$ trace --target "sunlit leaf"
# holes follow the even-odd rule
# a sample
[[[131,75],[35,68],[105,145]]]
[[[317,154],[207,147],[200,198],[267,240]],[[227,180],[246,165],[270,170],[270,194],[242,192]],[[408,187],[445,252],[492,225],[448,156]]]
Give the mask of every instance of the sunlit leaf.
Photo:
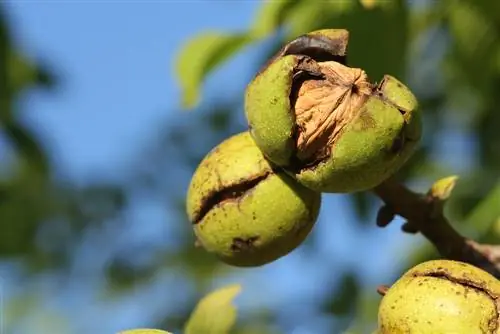
[[[218,32],[205,32],[189,40],[179,52],[175,63],[177,75],[182,91],[182,105],[186,108],[191,108],[197,105],[200,100],[200,91],[204,80],[208,74],[224,61],[237,52],[253,39],[247,34],[229,34]]]
[[[378,2],[377,0],[360,0],[361,5],[367,9],[371,9],[377,6]]]
[[[187,323],[185,329],[185,334],[197,334],[201,333],[208,334],[225,334],[229,332],[236,322],[237,311],[235,307],[232,303],[234,299],[241,292],[241,285],[229,285],[212,292],[200,300]]]

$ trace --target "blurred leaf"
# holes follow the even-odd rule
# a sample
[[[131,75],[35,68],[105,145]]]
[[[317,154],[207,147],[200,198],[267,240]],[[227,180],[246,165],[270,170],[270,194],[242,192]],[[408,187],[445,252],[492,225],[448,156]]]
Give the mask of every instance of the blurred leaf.
[[[297,5],[290,9],[287,14],[286,23],[287,31],[285,39],[289,40],[313,30],[322,25],[325,21],[325,15],[329,12],[323,8],[327,5],[327,2],[321,1],[300,1]]]
[[[229,333],[236,321],[237,312],[236,309],[232,303],[234,298],[241,292],[241,285],[229,285],[212,292],[200,300],[187,323],[185,329],[185,334],[198,334],[202,333],[207,334],[224,334]]]
[[[490,228],[497,218],[500,217],[500,181],[488,194],[474,209],[467,217],[464,224],[472,227],[473,225],[475,231],[479,234],[487,233]]]
[[[407,7],[402,0],[392,1],[390,6],[377,7],[367,10],[357,1],[330,1],[304,2],[292,9],[287,20],[289,27],[289,33],[286,38],[289,39],[313,30],[324,28],[344,28],[350,30],[350,38],[348,50],[348,62],[350,66],[363,68],[373,81],[380,80],[384,74],[389,74],[403,79],[406,67],[406,53],[408,45],[408,35],[409,15]]]
[[[226,132],[231,129],[229,128],[231,119],[231,110],[227,109],[221,109],[213,112],[206,116],[207,120],[208,121],[206,121],[211,128],[214,132]]]
[[[4,7],[0,7],[0,121],[11,117],[11,104],[12,94],[10,90],[9,83],[9,76],[8,74],[9,70],[8,66],[10,45],[9,32],[5,20],[5,12],[3,8]]]
[[[247,34],[228,34],[216,32],[205,32],[191,39],[180,51],[177,56],[176,67],[177,75],[179,79],[182,91],[182,103],[185,108],[191,108],[197,105],[200,99],[200,90],[203,82],[206,76],[219,65],[237,52],[253,39]]]
[[[408,44],[408,29],[407,29],[409,18],[407,6],[403,5],[401,1],[395,1],[394,6],[388,7],[377,7],[370,10],[358,9],[347,12],[339,23],[351,31],[351,40],[349,46],[349,65],[363,68],[368,74],[373,81],[380,80],[384,74],[390,74],[405,80],[404,75],[406,67],[406,55]],[[374,34],[374,27],[376,27],[376,33]]]
[[[410,36],[412,40],[418,37],[422,34],[428,32],[428,30],[441,24],[445,14],[445,10],[444,1],[435,2],[433,6],[429,6],[416,10],[412,11],[410,17],[410,24],[409,28],[410,32]]]
[[[23,55],[12,52],[9,55],[7,64],[9,80],[9,84],[13,92],[17,92],[28,86],[36,84],[46,88],[52,88],[55,84],[55,78],[53,74],[40,66],[29,61]]]
[[[3,127],[7,136],[14,145],[17,152],[21,155],[23,160],[29,164],[30,169],[34,170],[42,175],[48,175],[49,171],[49,165],[45,153],[40,145],[30,132],[17,122],[12,121],[4,124]]]
[[[343,275],[340,283],[326,304],[323,308],[326,312],[332,313],[339,316],[351,314],[355,309],[359,297],[360,291],[359,283],[356,274],[351,272],[347,272],[343,274]]]
[[[54,214],[53,198],[50,191],[47,187],[46,180],[35,173],[27,167],[19,168],[18,174],[7,183],[2,186],[5,192],[3,199],[0,203],[0,238],[0,256],[11,256],[30,255],[38,246],[35,241],[39,227],[45,219]]]
[[[359,1],[363,7],[367,10],[369,10],[373,9],[377,7],[382,7],[382,8],[386,7],[390,7],[396,5],[397,1],[395,0],[359,0]]]
[[[356,314],[355,318],[351,321],[351,325],[347,332],[352,333],[360,334],[371,333],[375,327],[377,329],[377,320],[378,306],[381,298],[375,291],[375,289],[370,289],[359,294],[356,301]]]
[[[304,0],[282,0],[280,1],[268,1],[264,2],[259,9],[258,13],[254,22],[250,29],[250,33],[257,38],[265,37],[275,31],[279,26],[285,22],[287,13],[299,3],[304,3]]]
[[[494,32],[492,22],[488,20],[484,20],[484,16],[470,4],[464,1],[455,1],[453,6],[448,7],[448,12],[449,26],[454,38],[455,43],[461,52],[466,56],[473,59],[477,54],[483,54],[485,49],[494,41]]]
[[[351,202],[358,217],[360,222],[366,222],[370,216],[372,207],[370,200],[370,194],[366,192],[359,192],[350,194]]]
[[[494,29],[494,23],[490,20],[486,20],[484,16],[472,4],[465,1],[455,1],[452,6],[448,6],[447,17],[448,28],[454,43],[453,56],[448,56],[447,63],[450,68],[447,74],[451,77],[448,79],[456,83],[459,79],[463,84],[468,85],[470,90],[483,95],[493,88],[492,83],[494,73],[494,60],[492,59],[499,36],[498,32]]]
[[[77,206],[79,211],[89,220],[104,220],[112,217],[126,205],[127,201],[125,190],[118,185],[107,184],[103,182],[101,184],[97,184],[80,189],[79,188],[75,195],[75,203]]]
[[[112,261],[106,267],[106,282],[108,286],[106,290],[107,294],[113,294],[122,293],[129,289],[136,287],[141,284],[147,283],[149,281],[153,278],[157,271],[157,266],[145,266],[139,267],[120,259]]]
[[[375,0],[360,0],[360,2],[364,8],[368,9],[372,9],[373,8],[379,4],[379,1]]]
[[[326,7],[329,11],[334,13],[336,14],[340,14],[346,12],[347,12],[356,8],[366,9],[370,9],[368,7],[364,6],[364,5],[361,1],[355,0],[346,0],[344,1],[334,1],[326,2],[327,7]],[[386,0],[390,2],[392,0]],[[371,0],[372,2],[375,0]]]

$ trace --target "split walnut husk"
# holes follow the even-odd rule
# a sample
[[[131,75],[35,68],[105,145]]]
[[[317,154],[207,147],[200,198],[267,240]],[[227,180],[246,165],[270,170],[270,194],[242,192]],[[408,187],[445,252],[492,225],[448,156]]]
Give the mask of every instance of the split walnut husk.
[[[280,166],[302,184],[316,191],[327,192],[353,192],[371,189],[396,172],[412,154],[422,134],[417,100],[410,90],[394,77],[386,75],[379,84],[372,84],[364,70],[347,66],[346,61],[348,34],[346,30],[319,30],[302,36],[287,44],[257,75],[247,87],[245,99],[245,112],[252,137],[268,159]]]

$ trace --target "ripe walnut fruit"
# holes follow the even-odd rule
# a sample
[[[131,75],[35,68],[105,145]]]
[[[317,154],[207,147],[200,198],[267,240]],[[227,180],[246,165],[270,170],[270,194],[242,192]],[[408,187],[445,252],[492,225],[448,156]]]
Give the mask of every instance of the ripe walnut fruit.
[[[495,334],[500,333],[499,321],[500,301],[500,283],[496,278],[482,270],[469,264],[448,260],[435,260],[422,263],[412,268],[406,273],[392,286],[388,290],[380,303],[378,317],[378,334],[401,334],[405,333],[426,334],[446,334],[450,333],[461,334]]]
[[[245,113],[252,137],[267,158],[279,166],[305,186],[320,192],[353,192],[371,189],[396,172],[412,154],[421,136],[421,127],[416,98],[408,88],[392,76],[386,75],[379,84],[372,84],[363,70],[346,66],[346,57],[348,34],[347,30],[319,30],[297,38],[282,48],[257,75],[247,87],[245,99]]]
[[[321,195],[299,184],[292,178],[271,164],[257,147],[247,131],[228,138],[216,147],[203,159],[193,176],[187,193],[187,212],[200,245],[226,263],[236,266],[259,266],[273,261],[287,254],[300,245],[309,233],[316,221],[320,207]]]

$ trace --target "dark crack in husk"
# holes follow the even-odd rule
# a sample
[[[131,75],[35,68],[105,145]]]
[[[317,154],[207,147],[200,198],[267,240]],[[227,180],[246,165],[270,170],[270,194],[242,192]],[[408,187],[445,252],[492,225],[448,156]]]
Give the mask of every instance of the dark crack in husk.
[[[431,277],[446,280],[456,284],[458,284],[466,288],[469,288],[487,297],[492,300],[495,306],[495,316],[489,320],[488,324],[491,331],[490,334],[496,333],[499,328],[500,322],[500,302],[499,298],[500,296],[489,289],[484,282],[478,282],[471,279],[463,278],[454,276],[444,268],[442,270],[438,270],[433,272],[416,272],[412,273],[411,277]]]
[[[222,204],[224,202],[233,201],[237,201],[250,192],[261,182],[273,174],[273,171],[265,171],[264,173],[255,175],[250,178],[228,186],[226,187],[210,193],[202,199],[202,203],[200,209],[194,214],[193,224],[198,224],[206,215],[211,209]]]

